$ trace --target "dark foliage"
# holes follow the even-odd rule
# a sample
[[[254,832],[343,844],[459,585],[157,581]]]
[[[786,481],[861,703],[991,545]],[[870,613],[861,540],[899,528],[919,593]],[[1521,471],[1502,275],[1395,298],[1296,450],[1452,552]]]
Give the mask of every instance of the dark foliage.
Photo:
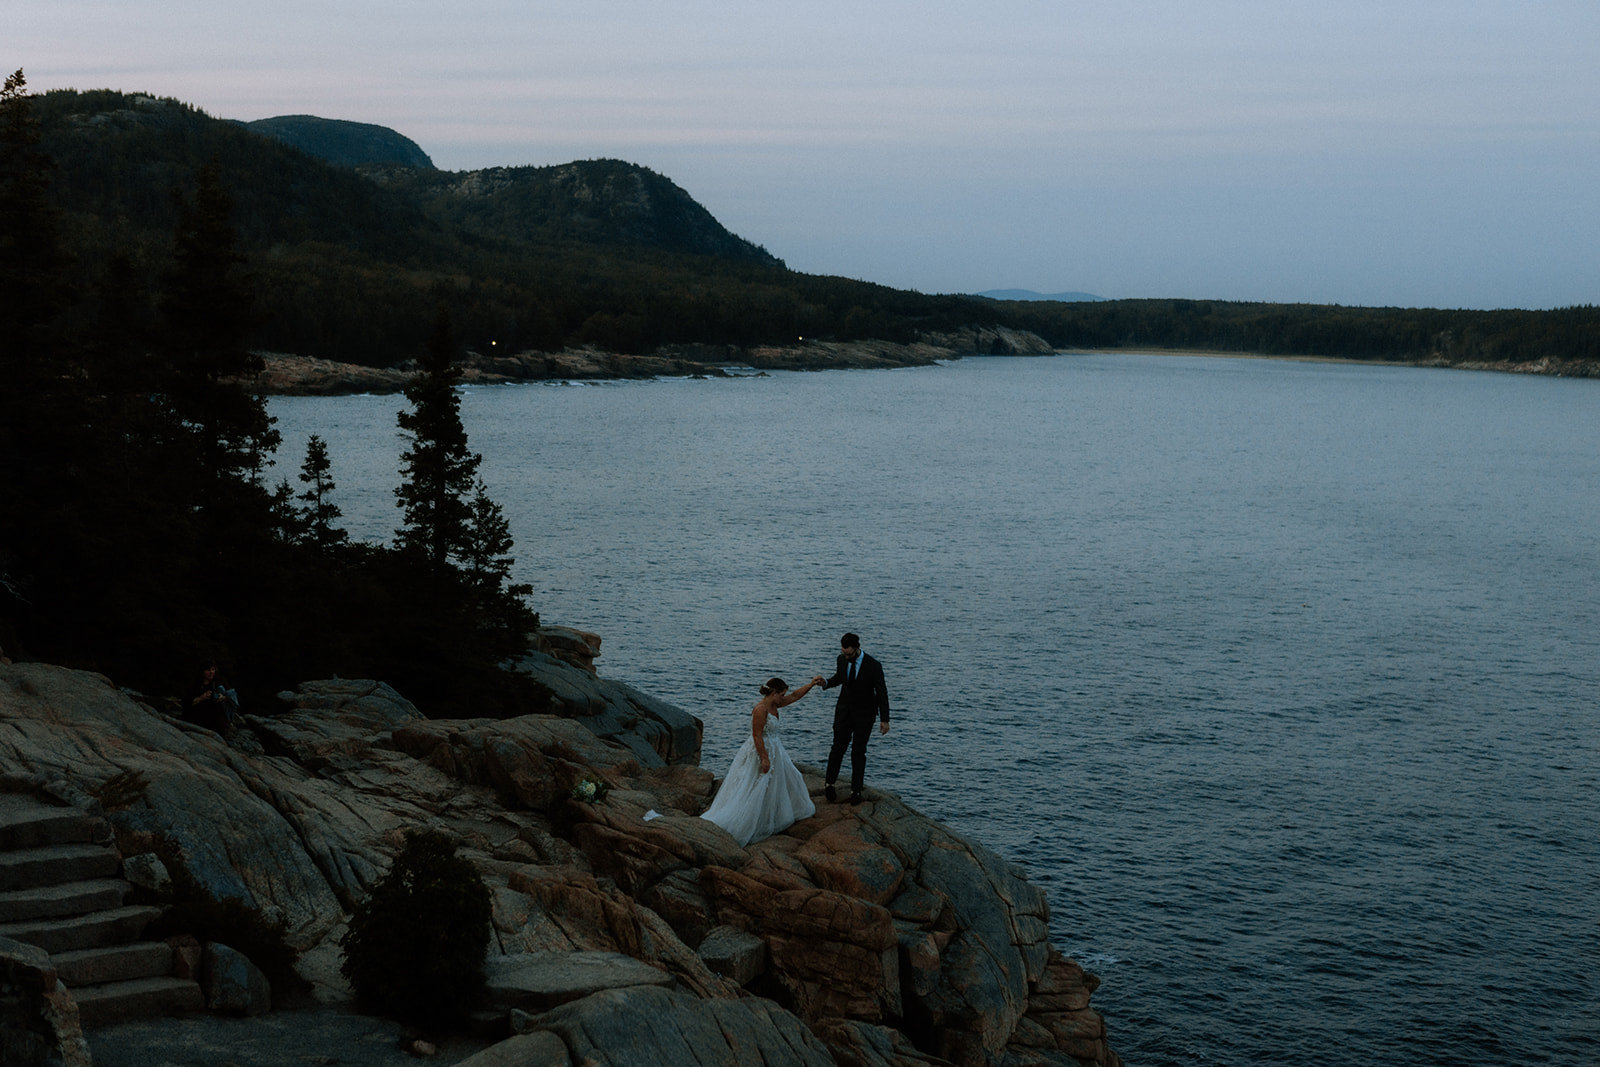
[[[420,365],[421,372],[404,390],[412,409],[400,413],[397,420],[409,446],[401,458],[401,484],[395,491],[405,519],[396,540],[401,551],[416,555],[435,580],[441,579],[449,566],[463,556],[469,537],[471,510],[468,500],[482,457],[469,449],[467,434],[460,418],[460,403],[456,388],[462,375],[455,363],[454,342],[448,310],[440,310]]]
[[[635,353],[672,343],[752,344],[789,342],[800,336],[910,340],[917,330],[965,325],[987,310],[970,298],[926,296],[857,281],[794,274],[765,250],[727,231],[681,188],[648,169],[612,159],[452,173],[394,165],[346,169],[173,100],[101,90],[53,92],[37,99],[45,146],[61,165],[50,198],[71,219],[71,244],[89,260],[105,260],[109,250],[130,250],[129,262],[148,279],[176,222],[169,192],[213,158],[220,161],[220,178],[232,195],[241,249],[250,254],[259,314],[250,334],[251,347],[384,366],[413,357],[440,302],[448,304],[462,348],[552,351],[582,343]]]
[[[1335,305],[1293,305],[1194,300],[1124,300],[1075,303],[997,301],[996,307],[1010,324],[1036,332],[1057,347],[1104,348],[1183,348],[1268,355],[1308,355],[1363,360],[1469,362],[1531,362],[1546,358],[1577,361],[1600,360],[1600,307],[1584,306],[1546,311],[1502,310],[1494,311],[1344,307]]]
[[[180,105],[100,93],[122,106],[104,125],[155,116],[155,131],[207,154],[192,172],[172,175],[159,158],[149,164],[173,185],[145,205],[171,228],[166,236],[67,215],[51,204],[46,192],[67,173],[45,155],[20,72],[7,80],[0,106],[0,311],[0,501],[0,628],[10,652],[96,670],[150,694],[170,694],[183,684],[197,660],[214,660],[239,688],[246,710],[269,711],[275,693],[313,676],[381,677],[400,687],[430,714],[509,715],[544,709],[548,701],[527,678],[501,670],[501,662],[525,651],[535,616],[523,601],[529,587],[508,585],[510,539],[492,501],[477,502],[471,473],[453,482],[454,510],[464,525],[440,562],[420,565],[410,552],[353,544],[337,528],[326,448],[308,453],[303,494],[261,484],[277,438],[261,398],[244,386],[261,363],[246,343],[261,321],[254,295],[263,259],[236,226],[240,200],[226,183],[255,145],[269,145],[266,163],[306,157],[230,124],[215,123]],[[114,176],[119,163],[113,154],[99,175]],[[409,337],[406,356],[422,355],[416,337]],[[84,234],[111,243],[94,253]]]
[[[298,478],[307,488],[292,498],[304,504],[303,508],[291,508],[286,523],[297,543],[309,545],[324,555],[330,555],[348,542],[347,533],[335,525],[343,511],[332,501],[336,487],[331,476],[331,463],[325,442],[318,434],[311,434],[307,442],[306,455]]]
[[[345,954],[342,969],[365,1008],[403,1020],[431,1024],[458,1024],[476,1005],[485,983],[484,962],[490,934],[490,894],[472,864],[456,855],[454,843],[438,832],[407,832],[405,846],[386,875],[374,887],[370,896],[355,908],[341,946]]]
[[[364,165],[391,163],[427,169],[433,169],[433,163],[417,144],[392,130],[376,125],[304,115],[294,115],[258,120],[245,124],[251,130],[274,138],[316,157],[338,165],[352,167]]]

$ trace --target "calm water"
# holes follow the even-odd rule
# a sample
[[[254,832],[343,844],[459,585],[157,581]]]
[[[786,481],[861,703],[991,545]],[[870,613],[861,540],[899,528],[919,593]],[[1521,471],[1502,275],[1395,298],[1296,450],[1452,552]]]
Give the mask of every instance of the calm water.
[[[1600,383],[1473,373],[1266,361],[1120,355],[968,360],[933,368],[574,386],[530,385],[467,390],[463,412],[487,482],[513,522],[520,568],[545,619],[602,633],[601,670],[688,708],[706,720],[705,765],[721,769],[740,742],[761,679],[825,671],[846,628],[885,663],[896,719],[891,734],[873,741],[868,780],[989,843],[1049,891],[1055,942],[1105,979],[1096,1001],[1129,1064],[1596,1064],[1600,1049]],[[395,523],[396,397],[274,400],[285,442],[280,472],[293,475],[310,431],[328,440],[348,526],[357,536],[386,537]],[[823,761],[830,703],[813,697],[794,705],[785,736],[797,759]]]

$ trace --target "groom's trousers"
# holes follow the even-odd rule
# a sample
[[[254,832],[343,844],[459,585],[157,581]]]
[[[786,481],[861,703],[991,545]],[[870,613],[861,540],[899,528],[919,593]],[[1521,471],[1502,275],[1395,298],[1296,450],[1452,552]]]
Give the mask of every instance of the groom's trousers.
[[[830,784],[837,781],[846,749],[850,749],[852,774],[851,789],[854,794],[863,791],[866,762],[866,750],[875,719],[871,713],[857,716],[836,712],[834,723],[833,743],[829,753],[825,781]]]

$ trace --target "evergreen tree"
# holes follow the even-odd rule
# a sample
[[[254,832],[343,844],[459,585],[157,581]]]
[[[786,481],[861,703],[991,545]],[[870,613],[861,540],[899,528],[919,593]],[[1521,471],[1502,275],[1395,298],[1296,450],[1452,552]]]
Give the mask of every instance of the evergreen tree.
[[[46,443],[58,435],[56,426],[68,407],[60,401],[68,374],[53,326],[68,297],[57,215],[46,199],[53,164],[39,146],[41,135],[20,68],[0,87],[0,383],[0,477],[10,494],[21,488],[11,479],[25,479],[32,467],[52,454]]]
[[[398,415],[398,424],[411,445],[402,456],[402,484],[396,489],[397,505],[403,509],[404,524],[397,532],[397,548],[421,559],[438,589],[456,561],[463,558],[471,539],[472,508],[469,502],[481,456],[471,452],[460,416],[459,398],[455,390],[462,374],[454,361],[452,324],[447,310],[440,309],[421,363],[421,372],[404,390],[413,408]]]
[[[331,477],[331,464],[324,439],[313,433],[308,439],[306,454],[298,479],[308,487],[296,497],[306,505],[302,510],[305,542],[320,552],[327,553],[346,540],[346,532],[332,525],[343,513],[332,501],[331,495],[335,487]]]
[[[524,583],[510,584],[509,577],[514,560],[509,554],[514,545],[509,523],[500,505],[489,497],[484,483],[479,481],[470,504],[470,535],[463,557],[468,583],[477,611],[486,624],[511,640],[508,649],[520,652],[521,638],[537,628],[537,618],[526,605],[525,598],[532,594],[532,585]]]
[[[237,519],[236,505],[252,496],[260,502],[259,477],[279,439],[262,398],[249,392],[240,382],[261,372],[262,360],[246,348],[245,339],[252,321],[253,301],[244,269],[246,262],[230,219],[231,199],[223,184],[220,164],[214,159],[197,170],[193,195],[175,194],[178,216],[174,237],[174,263],[161,304],[170,363],[166,394],[174,414],[192,433],[203,483],[197,489],[200,506],[220,519]]]
[[[478,1001],[484,987],[486,945],[492,935],[492,902],[490,893],[471,862],[457,854],[455,843],[438,831],[406,831],[404,847],[368,897],[356,905],[340,945],[344,955],[341,971],[350,980],[363,1007],[431,1025],[459,1024]]]
[[[40,148],[40,131],[20,68],[0,85],[0,618],[14,618],[36,610],[49,593],[50,558],[58,549],[57,533],[83,496],[80,478],[94,469],[87,459],[81,385],[60,330],[62,314],[72,298],[65,271],[69,262],[61,243],[59,217],[46,198],[54,164]]]
[[[54,164],[40,147],[41,135],[22,69],[6,77],[0,92],[0,367],[5,373],[9,393],[17,393],[17,373],[39,369],[38,349],[49,339],[44,334],[67,304],[71,294],[64,275],[68,260],[61,246],[59,217],[46,198]]]
[[[505,584],[514,561],[508,554],[514,545],[508,522],[500,506],[488,496],[486,484],[479,480],[469,506],[468,539],[462,549],[462,561],[469,583],[477,589],[498,593]]]
[[[405,389],[412,406],[399,415],[399,425],[411,444],[402,457],[402,481],[395,494],[406,519],[396,538],[402,585],[419,585],[424,600],[396,619],[411,660],[402,677],[409,693],[433,715],[520,714],[538,705],[527,685],[499,665],[526,653],[537,618],[521,599],[530,591],[526,586],[506,587],[512,543],[506,518],[475,476],[482,457],[470,451],[460,412],[450,315],[440,310],[419,373]]]

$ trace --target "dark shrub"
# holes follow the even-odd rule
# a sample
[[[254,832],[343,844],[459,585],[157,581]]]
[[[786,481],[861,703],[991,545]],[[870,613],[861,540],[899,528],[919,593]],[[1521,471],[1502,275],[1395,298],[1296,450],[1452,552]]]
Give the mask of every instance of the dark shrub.
[[[344,952],[343,974],[352,982],[362,1007],[409,1022],[434,1025],[457,1023],[475,1006],[485,984],[484,961],[490,930],[490,894],[471,863],[455,855],[455,845],[444,833],[412,831],[389,872],[375,885],[369,898],[356,907],[341,945]]]

